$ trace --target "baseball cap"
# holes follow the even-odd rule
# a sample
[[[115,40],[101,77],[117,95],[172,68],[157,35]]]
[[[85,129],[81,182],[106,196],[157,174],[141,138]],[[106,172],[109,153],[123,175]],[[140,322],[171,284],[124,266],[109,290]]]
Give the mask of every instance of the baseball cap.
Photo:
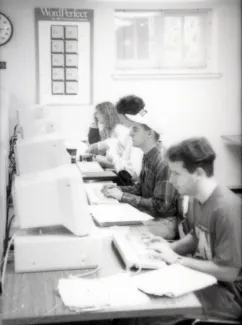
[[[159,134],[162,135],[163,133],[162,123],[158,121],[157,122],[157,117],[153,115],[145,109],[142,109],[138,114],[134,115],[125,114],[127,115],[125,116],[134,123],[143,124],[147,126],[154,131]]]

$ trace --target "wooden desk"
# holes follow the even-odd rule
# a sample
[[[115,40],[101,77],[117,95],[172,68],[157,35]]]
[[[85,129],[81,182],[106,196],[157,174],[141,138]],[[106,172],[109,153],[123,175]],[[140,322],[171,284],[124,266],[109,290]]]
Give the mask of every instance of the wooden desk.
[[[150,298],[150,302],[145,305],[134,306],[114,308],[111,307],[101,310],[89,312],[83,311],[77,312],[71,311],[64,306],[56,290],[59,279],[66,277],[71,274],[79,274],[87,271],[64,271],[50,272],[28,273],[16,274],[13,269],[13,265],[9,265],[5,279],[4,291],[2,301],[2,319],[3,325],[18,324],[35,324],[92,320],[139,317],[146,316],[173,315],[184,315],[192,317],[198,317],[202,312],[202,308],[200,303],[194,294],[189,294],[179,298]],[[115,254],[111,242],[111,236],[105,236],[104,241],[104,250],[101,268],[98,273],[91,277],[98,277],[112,275],[120,272],[124,272],[124,268]]]

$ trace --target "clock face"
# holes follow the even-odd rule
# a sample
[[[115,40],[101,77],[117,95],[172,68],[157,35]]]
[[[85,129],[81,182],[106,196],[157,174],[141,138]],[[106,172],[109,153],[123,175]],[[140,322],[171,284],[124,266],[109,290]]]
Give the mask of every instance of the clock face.
[[[5,44],[11,39],[13,32],[13,27],[11,22],[8,17],[1,13],[0,14],[0,46]]]

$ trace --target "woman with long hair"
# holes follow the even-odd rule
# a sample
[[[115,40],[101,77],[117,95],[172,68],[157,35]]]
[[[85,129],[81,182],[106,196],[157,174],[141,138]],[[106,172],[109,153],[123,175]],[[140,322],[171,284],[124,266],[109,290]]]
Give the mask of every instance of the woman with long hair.
[[[90,144],[105,140],[111,137],[111,133],[115,126],[119,123],[119,119],[117,111],[115,107],[111,102],[107,101],[106,102],[102,102],[96,105],[95,110],[94,116],[94,120],[89,130],[88,139]]]

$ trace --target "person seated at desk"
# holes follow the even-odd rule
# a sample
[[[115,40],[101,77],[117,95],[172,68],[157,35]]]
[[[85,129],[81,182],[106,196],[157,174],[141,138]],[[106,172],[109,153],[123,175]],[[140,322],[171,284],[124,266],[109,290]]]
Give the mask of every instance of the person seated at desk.
[[[118,101],[115,106],[119,117],[120,123],[128,127],[132,126],[133,121],[128,118],[127,115],[137,115],[140,111],[145,109],[145,103],[143,99],[142,98],[135,95],[130,95],[122,97],[118,100]]]
[[[189,207],[186,221],[190,230],[184,238],[169,244],[162,239],[158,242],[150,243],[150,248],[153,248],[160,258],[169,264],[178,263],[195,270],[207,273],[216,277],[218,281],[217,284],[195,292],[202,305],[205,316],[222,320],[242,320],[242,263],[241,240],[241,199],[227,188],[218,184],[214,176],[214,162],[216,155],[211,145],[206,138],[191,138],[171,147],[167,150],[168,164],[171,171],[171,179],[174,185],[181,194],[188,195],[192,198]],[[132,320],[130,324],[167,324],[164,318]],[[192,257],[187,257],[187,254],[192,254]],[[159,240],[153,237],[152,241]]]
[[[108,163],[110,163],[110,168],[114,168],[115,172],[117,173],[119,177],[126,181],[125,185],[132,185],[134,181],[138,181],[138,176],[132,164],[130,159],[132,148],[132,140],[129,134],[129,129],[121,124],[119,124],[114,127],[111,138],[95,143],[89,146],[87,150],[88,153],[96,154],[100,152],[104,153]]]
[[[131,127],[132,121],[124,114],[129,114],[133,115],[137,114],[140,110],[144,108],[145,104],[142,98],[134,95],[131,95],[120,98],[115,107],[109,102],[100,103],[100,104],[96,106],[95,119],[89,131],[88,139],[91,145],[107,139],[111,137],[113,128],[118,124],[122,124],[127,127]],[[140,173],[143,154],[139,148],[132,148],[129,154],[130,156],[129,161],[132,161],[129,163],[126,162],[126,167],[129,165],[130,170],[124,169],[116,168],[115,167],[110,160],[103,156],[105,154],[105,150],[95,150],[95,146],[91,146],[90,151],[97,155],[95,159],[100,163],[102,167],[107,168],[113,168],[120,173],[119,178],[120,182],[118,183],[121,185],[132,185],[134,181],[137,181],[138,176]],[[105,132],[101,132],[101,130],[105,130]],[[131,139],[128,141],[131,142]]]
[[[94,120],[92,127],[90,128],[88,136],[90,144],[109,139],[112,135],[113,130],[115,126],[119,123],[118,115],[115,106],[110,102],[102,102],[95,107]],[[98,146],[92,146],[86,151],[96,155],[95,160],[99,162],[102,167],[107,168],[114,168],[111,162],[105,157],[106,151],[104,148],[98,148]],[[95,139],[97,141],[94,141],[94,137]]]
[[[103,187],[103,192],[105,196],[114,198],[124,203],[128,203],[142,211],[151,215],[160,220],[160,230],[163,237],[169,239],[173,239],[176,232],[176,207],[177,193],[174,187],[169,181],[170,172],[167,164],[164,159],[162,147],[159,141],[159,126],[157,125],[155,120],[151,120],[146,112],[142,111],[134,117],[128,115],[129,119],[133,118],[133,126],[130,133],[134,146],[141,148],[144,154],[139,182],[133,186],[124,186],[118,187],[114,184],[110,184]]]
[[[111,134],[112,131],[115,125],[120,123],[116,108],[115,107],[111,102],[107,101],[99,103],[95,107],[95,111],[93,116],[93,120],[88,133],[88,138],[89,144],[91,144],[110,138]]]
[[[129,95],[127,96],[121,97],[118,101],[115,106],[119,117],[120,123],[128,127],[132,127],[133,121],[128,118],[128,115],[137,115],[141,110],[146,111],[145,107],[145,103],[143,99],[142,98],[135,95]],[[131,156],[131,160],[132,164],[135,168],[137,175],[140,175],[142,164],[143,153],[141,149],[137,147],[132,147]]]
[[[128,95],[130,96],[125,96],[119,99],[114,108],[112,103],[106,102],[101,103],[96,106],[96,111],[94,115],[94,119],[89,129],[88,138],[89,143],[92,144],[103,140],[110,137],[110,133],[112,129],[115,124],[122,124],[128,127],[130,127],[132,123],[125,115],[126,114],[135,115],[139,113],[145,106],[143,99],[137,96],[133,95]],[[98,116],[102,119],[99,114],[101,113],[105,114],[104,119],[107,121],[103,122],[98,120]],[[99,116],[96,115],[97,112]],[[103,128],[103,123],[105,125]]]

